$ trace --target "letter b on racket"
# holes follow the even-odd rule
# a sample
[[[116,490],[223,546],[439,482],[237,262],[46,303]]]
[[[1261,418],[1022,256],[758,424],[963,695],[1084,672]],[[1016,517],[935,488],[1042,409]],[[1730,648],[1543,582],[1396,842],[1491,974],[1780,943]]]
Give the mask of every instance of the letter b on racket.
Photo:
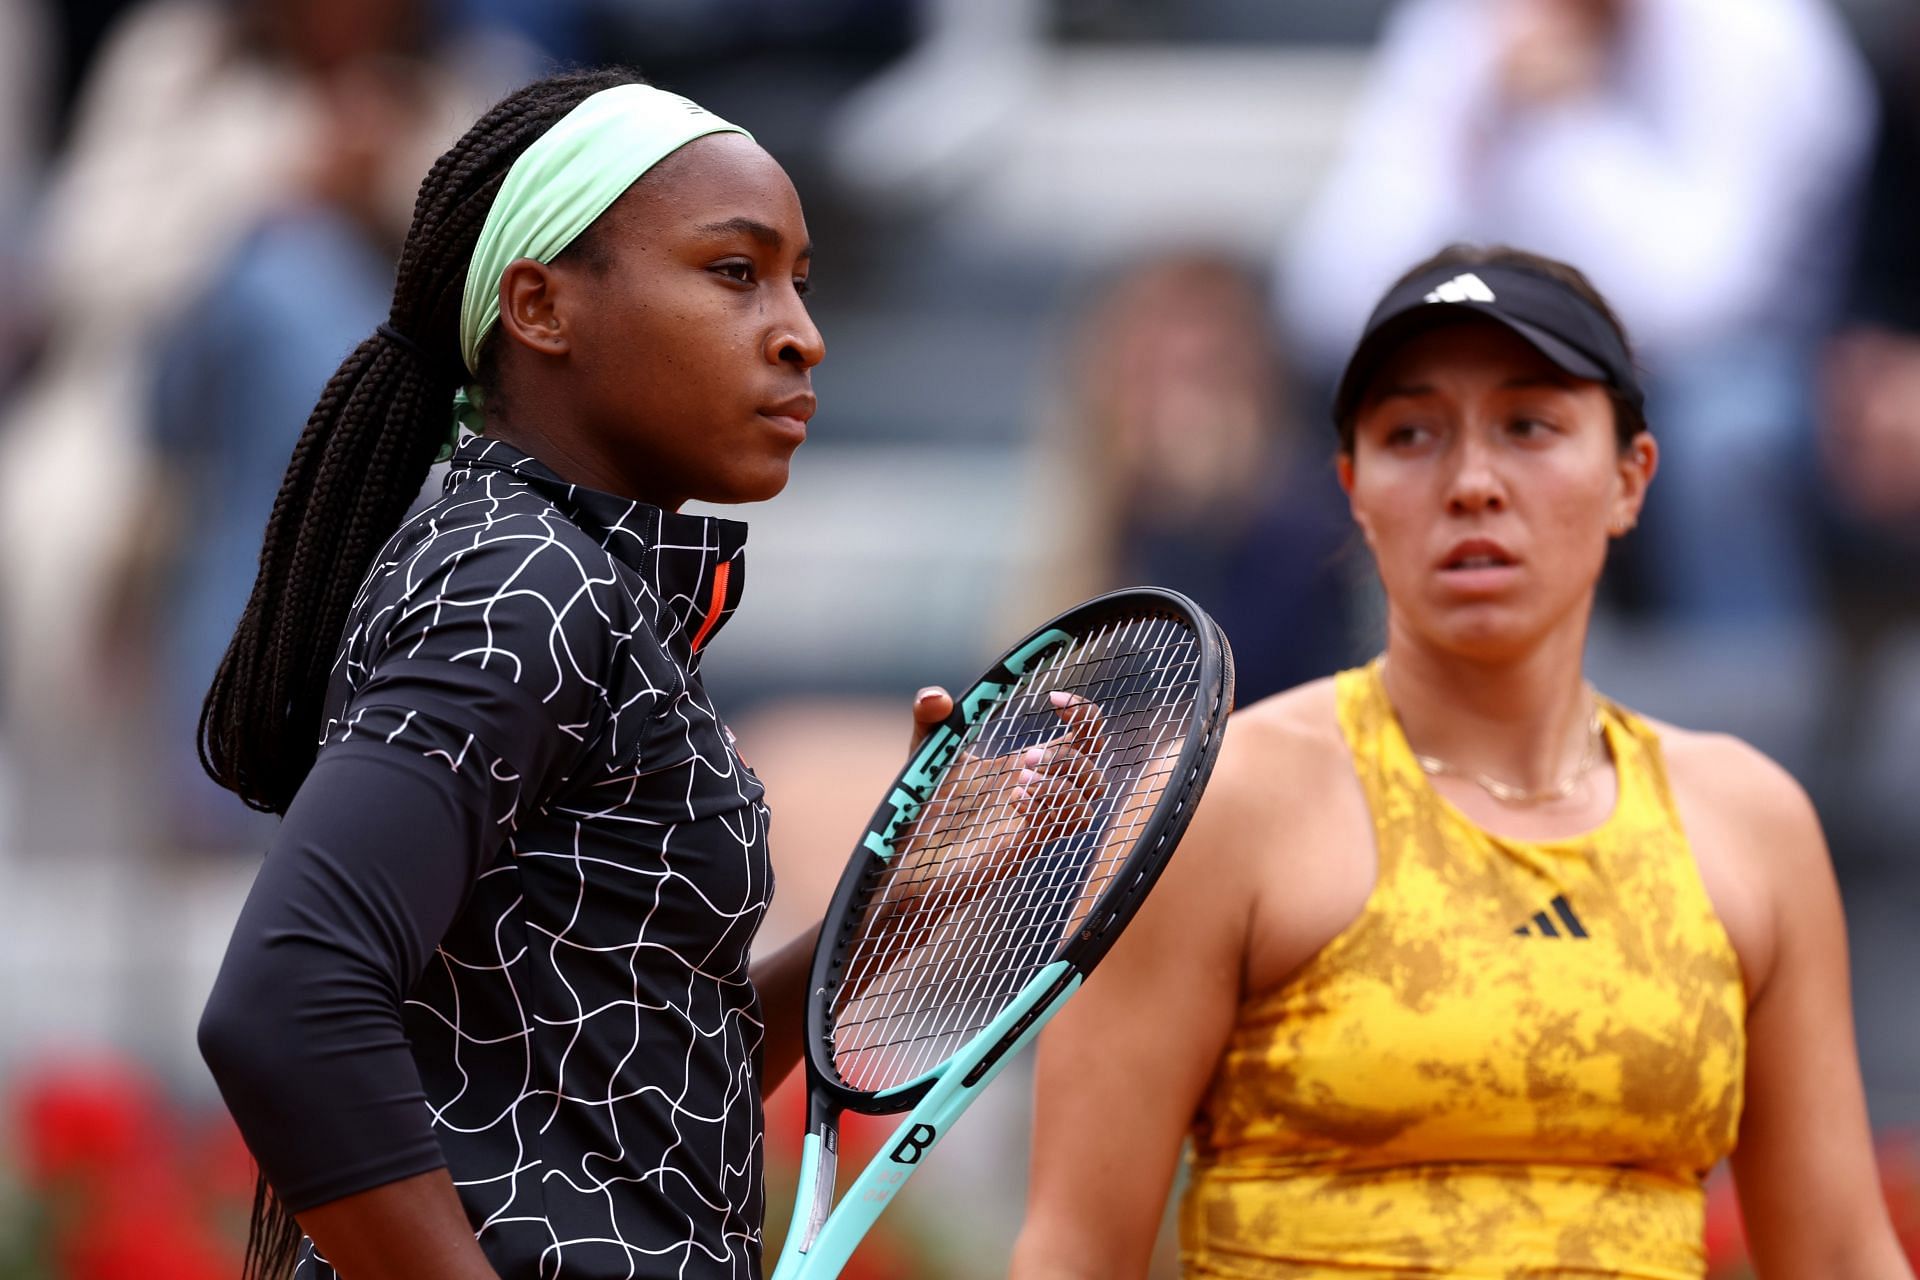
[[[938,1132],[932,1124],[920,1123],[912,1126],[890,1154],[890,1159],[895,1163],[909,1165],[917,1164],[925,1150],[937,1139]]]

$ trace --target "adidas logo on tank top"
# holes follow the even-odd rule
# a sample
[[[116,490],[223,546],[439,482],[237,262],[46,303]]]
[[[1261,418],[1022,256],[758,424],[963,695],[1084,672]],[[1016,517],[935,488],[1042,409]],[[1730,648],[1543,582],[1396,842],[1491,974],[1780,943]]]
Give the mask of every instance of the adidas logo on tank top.
[[[1535,912],[1530,922],[1520,924],[1512,930],[1515,935],[1528,937],[1585,939],[1590,935],[1564,895],[1556,895],[1549,904],[1554,914],[1550,916],[1546,910]],[[1557,925],[1554,916],[1558,918]]]

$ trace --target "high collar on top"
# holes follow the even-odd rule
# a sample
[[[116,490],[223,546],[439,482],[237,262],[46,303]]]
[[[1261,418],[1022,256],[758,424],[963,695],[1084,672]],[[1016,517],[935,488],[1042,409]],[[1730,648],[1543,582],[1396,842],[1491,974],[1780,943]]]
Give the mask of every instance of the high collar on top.
[[[567,520],[591,536],[615,559],[639,573],[652,591],[655,627],[668,648],[691,667],[737,608],[744,589],[746,523],[717,517],[665,512],[660,507],[564,481],[543,462],[500,440],[471,436],[455,450],[445,482],[445,493],[480,481],[490,473],[505,473],[549,501]]]

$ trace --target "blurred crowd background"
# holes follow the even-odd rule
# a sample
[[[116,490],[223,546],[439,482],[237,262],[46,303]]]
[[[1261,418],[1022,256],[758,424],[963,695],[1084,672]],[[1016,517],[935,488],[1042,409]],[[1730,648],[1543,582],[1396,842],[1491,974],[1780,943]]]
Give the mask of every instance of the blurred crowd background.
[[[496,95],[559,64],[626,62],[752,129],[796,178],[816,241],[821,410],[785,495],[754,511],[747,603],[707,662],[708,684],[769,788],[782,889],[766,937],[778,942],[812,918],[905,743],[911,690],[965,679],[1013,635],[1093,590],[1148,581],[1188,590],[1226,625],[1246,701],[1367,658],[1381,642],[1380,599],[1331,475],[1328,385],[1375,295],[1403,268],[1452,240],[1504,241],[1573,260],[1613,299],[1641,346],[1664,463],[1644,522],[1610,564],[1589,670],[1607,693],[1678,724],[1740,733],[1788,765],[1819,803],[1849,906],[1861,1055],[1892,1196],[1911,1247],[1919,1243],[1920,1005],[1912,990],[1920,937],[1920,4],[1913,0],[295,0],[291,0],[0,0],[0,1104],[0,1277],[232,1276],[250,1174],[192,1044],[195,1018],[271,825],[201,779],[191,739],[200,698],[250,586],[259,536],[291,444],[336,362],[385,315],[393,259],[424,166]],[[910,1187],[860,1265],[870,1277],[999,1274],[1019,1219],[1028,1102],[1015,1072]],[[771,1240],[782,1232],[801,1117],[791,1094],[769,1110]],[[1738,1233],[1723,1185],[1714,1199],[1715,1274],[1740,1274]]]

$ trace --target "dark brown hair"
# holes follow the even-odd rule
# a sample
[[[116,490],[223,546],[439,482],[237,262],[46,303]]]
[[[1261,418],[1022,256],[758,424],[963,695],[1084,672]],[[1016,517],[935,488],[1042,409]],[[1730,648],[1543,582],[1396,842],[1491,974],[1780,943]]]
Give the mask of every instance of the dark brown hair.
[[[1502,267],[1530,272],[1559,283],[1597,311],[1618,335],[1631,360],[1634,349],[1623,324],[1604,296],[1579,269],[1563,261],[1504,245],[1480,245],[1456,242],[1410,268],[1382,293],[1383,298],[1420,276],[1444,269],[1472,269],[1482,267]],[[1649,429],[1643,406],[1614,387],[1606,387],[1613,406],[1617,446],[1624,452],[1639,434]],[[1353,453],[1355,421],[1351,413],[1337,423],[1341,453]]]

